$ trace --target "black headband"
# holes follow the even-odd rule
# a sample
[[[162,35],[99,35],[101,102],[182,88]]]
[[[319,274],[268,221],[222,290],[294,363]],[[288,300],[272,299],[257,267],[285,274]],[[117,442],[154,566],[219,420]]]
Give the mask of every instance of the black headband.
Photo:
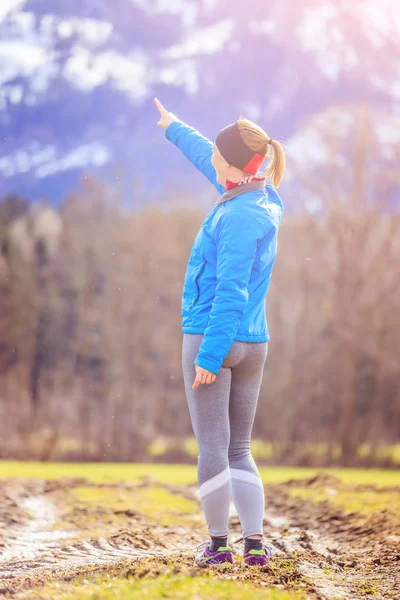
[[[221,154],[228,164],[236,167],[246,172],[255,174],[262,163],[265,157],[251,150],[244,142],[240,134],[240,130],[237,122],[222,129],[217,136],[215,142]]]

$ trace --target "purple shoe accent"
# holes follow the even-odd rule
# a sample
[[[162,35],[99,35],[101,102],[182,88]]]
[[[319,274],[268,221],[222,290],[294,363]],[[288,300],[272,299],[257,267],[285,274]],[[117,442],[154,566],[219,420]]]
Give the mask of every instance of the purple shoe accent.
[[[210,549],[211,542],[207,541],[199,545],[197,549],[202,551],[195,557],[195,563],[199,566],[206,566],[212,564],[233,563],[233,559],[232,550],[229,546],[225,547],[220,547],[216,552],[211,552]]]
[[[273,557],[274,553],[274,549],[270,546],[263,544],[263,550],[257,551],[259,550],[251,550],[244,554],[244,561],[246,565],[253,566],[266,566]]]

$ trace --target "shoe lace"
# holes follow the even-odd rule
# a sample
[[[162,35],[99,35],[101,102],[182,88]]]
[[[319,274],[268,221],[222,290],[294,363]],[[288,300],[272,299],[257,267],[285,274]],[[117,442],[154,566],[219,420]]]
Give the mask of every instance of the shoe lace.
[[[210,544],[211,543],[207,540],[208,541],[203,542],[198,546],[196,550],[199,551],[200,551]]]
[[[275,553],[275,549],[271,545],[263,543],[263,547],[266,552],[269,556],[269,558],[271,558],[273,557]]]

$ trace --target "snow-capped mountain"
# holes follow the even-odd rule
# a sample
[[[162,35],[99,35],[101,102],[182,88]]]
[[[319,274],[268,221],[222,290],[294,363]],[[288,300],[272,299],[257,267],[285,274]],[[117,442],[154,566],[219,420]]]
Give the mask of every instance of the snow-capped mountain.
[[[157,95],[165,106],[212,138],[219,129],[243,114],[261,123],[271,136],[284,141],[295,164],[303,143],[319,143],[310,130],[311,124],[334,107],[368,104],[398,125],[400,113],[400,5],[392,0],[248,0],[242,3],[225,0],[112,0],[0,0],[0,197],[14,191],[32,198],[46,197],[56,203],[63,199],[82,172],[94,172],[107,179],[121,178],[131,191],[138,180],[154,190],[164,182],[173,182],[177,176],[205,191],[207,184],[163,138],[163,133],[156,125],[158,117],[152,98]],[[318,155],[317,166],[322,153],[308,148],[308,157]]]

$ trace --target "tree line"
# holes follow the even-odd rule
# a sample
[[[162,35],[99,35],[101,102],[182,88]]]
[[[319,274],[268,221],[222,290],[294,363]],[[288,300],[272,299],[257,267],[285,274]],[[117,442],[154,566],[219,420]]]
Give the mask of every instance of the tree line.
[[[58,210],[45,203],[31,203],[12,195],[0,202],[0,457],[5,458],[75,459],[128,461],[149,460],[148,445],[159,437],[178,441],[193,435],[186,403],[181,366],[181,297],[184,273],[192,242],[206,213],[194,202],[151,203],[141,211],[126,211],[113,190],[87,178]],[[279,235],[277,258],[266,303],[271,340],[252,437],[279,447],[279,462],[304,462],[300,450],[308,445],[324,449],[324,463],[356,464],[361,446],[368,447],[369,462],[374,462],[380,447],[400,442],[400,396],[399,375],[400,319],[399,302],[400,216],[371,205],[359,209],[347,199],[329,204],[322,214],[285,214]],[[172,459],[186,460],[179,452]]]

